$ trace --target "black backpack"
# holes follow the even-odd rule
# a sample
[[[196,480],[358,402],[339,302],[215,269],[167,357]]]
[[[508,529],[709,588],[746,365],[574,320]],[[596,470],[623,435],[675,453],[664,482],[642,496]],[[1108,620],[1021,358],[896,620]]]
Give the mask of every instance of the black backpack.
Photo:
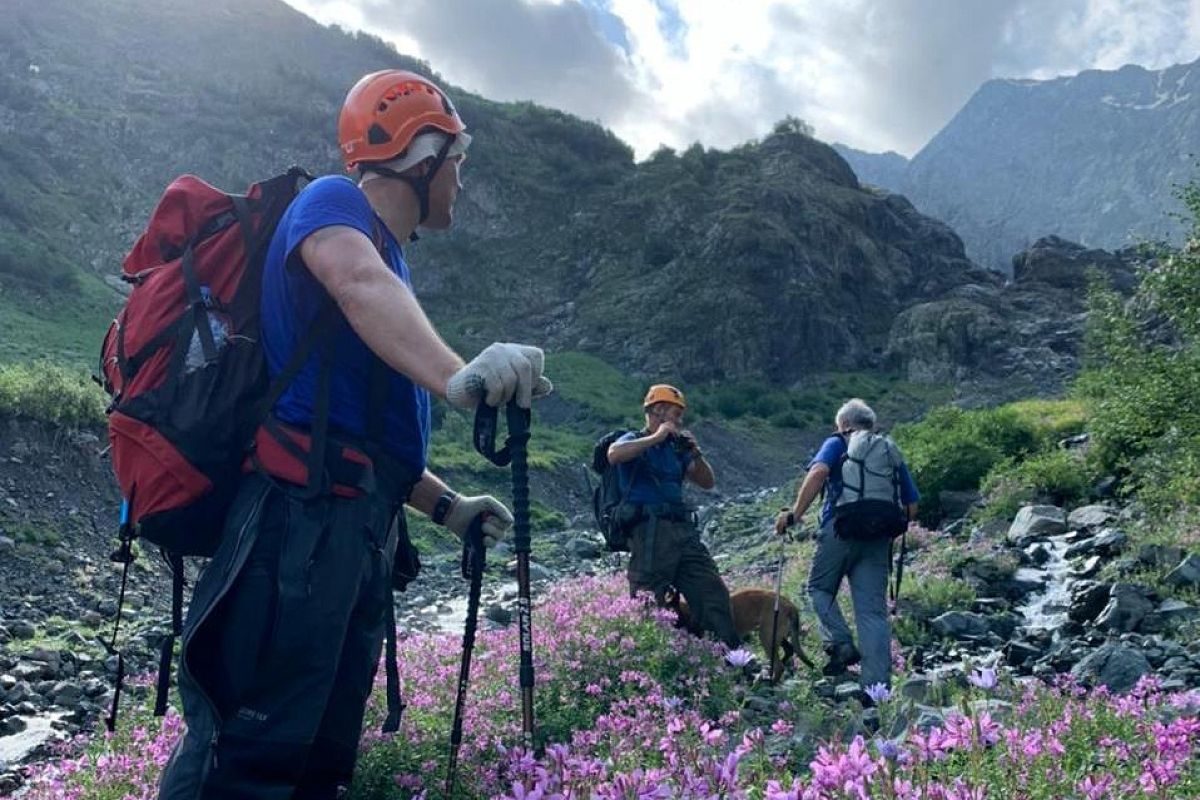
[[[621,525],[619,512],[625,499],[620,487],[619,470],[608,462],[607,455],[608,448],[629,431],[622,429],[618,429],[607,433],[597,440],[593,450],[591,467],[600,477],[599,485],[593,489],[593,510],[597,526],[604,538],[607,547],[610,552],[629,552],[627,525]]]

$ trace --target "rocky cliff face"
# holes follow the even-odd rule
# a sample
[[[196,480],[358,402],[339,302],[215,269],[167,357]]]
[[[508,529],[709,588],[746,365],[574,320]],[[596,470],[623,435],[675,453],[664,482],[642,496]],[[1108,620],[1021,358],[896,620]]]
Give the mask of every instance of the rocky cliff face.
[[[1172,190],[1193,176],[1197,140],[1200,135],[1200,61],[1156,71],[1130,65],[1115,71],[1091,71],[1052,80],[993,80],[984,84],[953,119],[901,171],[895,159],[848,150],[844,153],[862,180],[906,194],[921,211],[948,222],[963,238],[969,256],[980,263],[1009,274],[1013,254],[1041,237],[1054,234],[1093,247],[1116,249],[1146,239],[1177,238],[1181,229],[1168,215],[1178,209]]]
[[[893,364],[911,379],[932,382],[970,382],[981,378],[988,385],[989,401],[1057,390],[1078,370],[1085,318],[1085,288],[1092,274],[1106,280],[1119,291],[1128,292],[1134,284],[1136,268],[1143,257],[1134,247],[1111,253],[1048,236],[1012,258],[1017,272],[1013,281],[1001,285],[998,279],[962,284],[941,298],[916,304],[900,314],[891,328],[889,354]]]
[[[531,104],[497,104],[450,87],[475,139],[453,233],[424,237],[409,253],[419,294],[450,341],[468,350],[498,338],[526,338],[554,348],[588,350],[632,372],[687,380],[764,379],[789,385],[814,372],[902,366],[911,375],[933,380],[1007,369],[999,355],[1015,320],[999,298],[1000,282],[967,259],[961,239],[945,224],[922,214],[904,198],[862,186],[836,150],[798,132],[783,132],[725,153],[695,147],[634,164],[630,149],[601,127]],[[376,40],[320,27],[276,0],[215,0],[201,11],[185,3],[142,0],[17,0],[0,38],[0,126],[12,136],[0,140],[0,240],[9,246],[0,262],[0,287],[29,286],[66,304],[82,279],[115,271],[161,189],[173,175],[192,171],[231,191],[297,162],[319,172],[338,172],[332,127],[345,89],[360,74],[387,66],[427,70]]]

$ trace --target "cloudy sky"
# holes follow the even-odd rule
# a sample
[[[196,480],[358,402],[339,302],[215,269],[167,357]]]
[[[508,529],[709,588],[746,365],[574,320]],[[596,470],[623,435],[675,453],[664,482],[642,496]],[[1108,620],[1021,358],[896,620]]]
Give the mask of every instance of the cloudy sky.
[[[401,52],[421,57],[450,82],[496,100],[532,100],[605,124],[644,157],[662,143],[678,148],[696,141],[721,149],[760,136],[787,114],[812,123],[819,138],[868,150],[915,154],[953,115],[983,81],[993,77],[1047,78],[1092,68],[1114,69],[1131,62],[1153,69],[1200,58],[1200,0],[286,0],[319,21],[367,31],[394,43]]]

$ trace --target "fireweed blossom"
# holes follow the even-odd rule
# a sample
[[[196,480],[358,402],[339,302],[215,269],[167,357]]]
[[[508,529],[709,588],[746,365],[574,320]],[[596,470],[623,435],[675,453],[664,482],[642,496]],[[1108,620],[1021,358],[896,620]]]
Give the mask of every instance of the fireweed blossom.
[[[561,586],[534,610],[537,719],[544,746],[540,756],[521,749],[516,630],[481,631],[474,659],[459,767],[460,796],[472,800],[582,800],[588,798],[743,798],[770,800],[976,800],[1069,798],[1139,800],[1200,797],[1200,692],[1167,692],[1150,680],[1128,696],[1086,690],[1067,677],[1052,686],[995,687],[996,700],[1014,703],[1006,714],[989,704],[924,730],[913,728],[896,740],[837,740],[836,724],[824,728],[833,735],[822,741],[818,719],[833,712],[807,694],[790,695],[775,707],[774,721],[748,722],[740,714],[745,684],[727,665],[718,644],[695,639],[627,597],[622,577],[582,579]],[[401,642],[401,677],[408,709],[398,734],[381,736],[383,675],[368,710],[358,774],[348,800],[443,799],[440,793],[460,654],[458,635],[411,635]],[[116,735],[73,743],[58,759],[33,771],[24,800],[153,800],[158,777],[182,726],[176,713],[158,721],[131,705]],[[814,739],[794,735],[815,728]]]

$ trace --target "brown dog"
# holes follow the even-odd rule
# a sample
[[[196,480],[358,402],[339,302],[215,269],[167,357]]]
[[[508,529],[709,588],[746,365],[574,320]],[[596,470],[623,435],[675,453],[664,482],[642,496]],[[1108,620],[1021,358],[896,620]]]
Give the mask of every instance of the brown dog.
[[[776,660],[772,680],[777,682],[782,675],[785,665],[790,665],[794,655],[809,667],[815,666],[800,647],[801,630],[799,608],[785,597],[780,596],[778,621],[776,626],[774,611],[775,593],[769,590],[754,588],[738,589],[730,594],[730,600],[735,630],[744,639],[756,630],[764,652],[770,658],[773,626],[775,630],[775,641],[782,651],[782,656]],[[672,587],[664,593],[664,604],[675,611],[678,617],[677,625],[698,636],[702,634],[693,621],[687,602]]]

